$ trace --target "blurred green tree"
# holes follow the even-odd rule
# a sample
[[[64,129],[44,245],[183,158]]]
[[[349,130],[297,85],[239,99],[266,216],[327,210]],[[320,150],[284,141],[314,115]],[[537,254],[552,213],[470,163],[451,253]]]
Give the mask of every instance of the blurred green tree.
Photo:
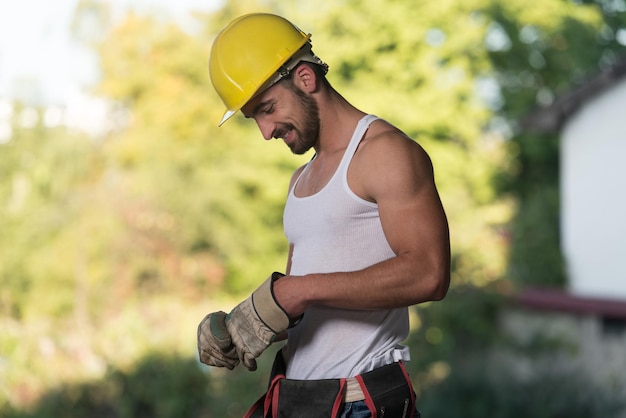
[[[13,107],[12,138],[2,146],[0,157],[1,174],[0,195],[4,203],[0,208],[0,213],[3,223],[0,245],[2,249],[0,268],[1,287],[0,292],[0,313],[17,319],[21,319],[37,312],[54,315],[69,313],[78,314],[77,294],[84,278],[78,278],[78,253],[84,253],[97,244],[92,240],[84,246],[87,234],[82,234],[90,216],[85,200],[89,198],[89,189],[101,166],[96,147],[86,135],[72,133],[64,128],[47,128],[44,124],[43,109],[17,104]],[[68,228],[75,228],[73,233],[68,232]]]

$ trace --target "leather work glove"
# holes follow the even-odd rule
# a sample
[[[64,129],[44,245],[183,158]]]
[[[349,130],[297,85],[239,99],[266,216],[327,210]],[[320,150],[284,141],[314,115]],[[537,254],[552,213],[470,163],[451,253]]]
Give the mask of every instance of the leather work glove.
[[[197,333],[198,353],[201,362],[210,366],[222,367],[226,367],[231,370],[239,363],[239,359],[231,338],[225,323],[226,313],[222,311],[218,311],[207,315],[199,324]]]
[[[252,372],[257,368],[256,359],[274,340],[278,334],[295,325],[298,321],[291,321],[287,314],[274,298],[273,291],[273,282],[284,276],[280,273],[274,272],[266,281],[245,300],[234,308],[226,317],[226,326],[235,346],[239,360]]]

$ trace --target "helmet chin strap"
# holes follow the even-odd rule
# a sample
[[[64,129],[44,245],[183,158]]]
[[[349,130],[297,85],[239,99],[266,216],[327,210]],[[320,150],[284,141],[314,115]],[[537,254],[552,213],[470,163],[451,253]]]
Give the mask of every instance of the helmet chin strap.
[[[310,41],[303,46],[284,64],[279,68],[278,73],[282,76],[278,79],[288,76],[291,71],[302,61],[309,62],[321,66],[323,69],[325,74],[328,72],[329,66],[313,53],[312,48]]]
[[[309,41],[303,46],[284,64],[277,70],[275,74],[271,77],[258,89],[253,98],[260,94],[275,84],[282,79],[289,76],[291,72],[295,68],[302,62],[308,62],[321,66],[325,74],[328,72],[329,66],[317,56],[313,52],[311,43]]]

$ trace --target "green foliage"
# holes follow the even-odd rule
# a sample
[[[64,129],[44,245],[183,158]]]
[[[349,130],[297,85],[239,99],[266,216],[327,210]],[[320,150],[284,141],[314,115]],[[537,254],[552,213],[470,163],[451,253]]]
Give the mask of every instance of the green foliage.
[[[590,418],[615,417],[625,407],[616,393],[607,393],[605,389],[589,382],[589,377],[579,373],[549,370],[527,379],[521,379],[504,370],[490,370],[489,359],[478,359],[475,364],[465,370],[453,367],[454,372],[442,383],[423,392],[418,405],[423,416],[434,416],[443,418],[474,417],[521,418],[525,417],[550,418],[564,417],[581,418]]]
[[[115,369],[110,370],[101,382],[70,385],[65,385],[54,390],[44,396],[30,412],[5,412],[3,416],[14,418],[29,417],[55,417],[80,418],[88,416],[93,417],[124,418],[169,418],[206,416],[206,412],[210,405],[216,402],[210,390],[210,377],[199,368],[197,363],[193,361],[160,354],[152,354],[143,359],[130,371]]]
[[[525,285],[560,287],[564,285],[566,278],[560,246],[559,209],[559,192],[557,184],[551,184],[546,181],[531,189],[525,199],[520,202],[519,209],[519,214],[513,221],[511,226],[512,240],[509,267],[510,276]]]
[[[216,12],[200,15],[201,31],[193,35],[164,20],[131,14],[108,32],[94,33],[77,17],[73,28],[84,42],[97,42],[102,78],[92,91],[116,104],[111,133],[98,139],[41,123],[43,110],[16,106],[11,140],[0,145],[0,325],[0,406],[35,407],[34,416],[88,416],[175,416],[239,416],[262,393],[272,355],[265,355],[259,373],[214,371],[199,373],[197,364],[187,360],[195,348],[195,326],[207,311],[229,308],[274,270],[284,270],[287,244],[282,232],[281,214],[291,172],[311,156],[294,157],[280,141],[263,141],[254,125],[237,116],[221,129],[216,126],[224,109],[208,81],[207,60],[213,36],[230,18],[255,10],[281,12],[313,34],[314,51],[330,64],[329,80],[350,102],[399,126],[424,147],[433,159],[437,183],[452,228],[453,288],[445,303],[420,306],[413,311],[421,324],[410,337],[414,360],[410,366],[425,399],[438,400],[437,416],[450,416],[453,405],[441,397],[457,395],[464,414],[499,407],[507,417],[519,404],[504,389],[539,397],[523,382],[492,381],[450,360],[463,357],[466,347],[478,352],[500,342],[495,320],[501,301],[491,291],[511,278],[521,284],[564,284],[558,226],[558,137],[518,133],[516,121],[537,105],[544,104],[599,68],[604,68],[625,51],[614,35],[626,25],[626,15],[616,2],[551,0],[538,2],[474,0],[413,3],[399,0],[343,0],[334,3],[228,0]],[[107,8],[97,1],[82,1],[79,13],[99,13],[99,29],[108,26]],[[130,366],[157,346],[159,351],[183,353],[180,358],[147,357],[135,367]],[[577,405],[590,414],[600,411],[583,398]],[[495,82],[499,91],[485,96],[485,86]],[[529,415],[544,416],[536,409],[520,409]],[[24,123],[34,112],[36,124]],[[37,397],[56,387],[38,402]]]
[[[257,372],[252,373],[240,366],[232,372],[214,369],[208,370],[194,359],[163,353],[149,353],[130,368],[111,367],[100,380],[61,385],[49,391],[25,411],[0,405],[0,415],[6,418],[39,418],[50,417],[81,418],[85,417],[116,418],[241,417],[262,394],[267,384],[267,377],[276,351],[277,347],[269,349],[259,360]]]
[[[72,191],[88,187],[93,174],[98,170],[99,162],[92,145],[84,135],[73,135],[63,130],[47,129],[40,123],[31,128],[23,128],[14,123],[14,132],[10,142],[2,146],[2,180],[0,187],[0,197],[4,205],[0,206],[0,216],[3,220],[3,230],[0,236],[0,245],[3,249],[0,264],[0,280],[3,284],[0,294],[0,314],[22,317],[30,309],[40,309],[52,314],[62,313],[71,297],[51,293],[50,289],[56,285],[61,293],[71,291],[73,284],[72,264],[62,264],[51,260],[61,252],[72,252],[71,242],[65,242],[64,231],[68,225],[79,225],[86,214],[81,200]],[[17,105],[15,111],[17,115],[33,114],[38,118],[37,110]],[[65,301],[58,303],[51,299],[58,295]],[[40,280],[44,271],[47,283]]]
[[[470,285],[455,286],[450,290],[444,302],[423,304],[412,308],[412,331],[406,344],[411,348],[411,361],[407,363],[407,368],[414,379],[417,393],[429,387],[438,385],[450,372],[451,363],[457,365],[470,360],[469,353],[480,353],[501,342],[502,337],[498,330],[498,313],[503,304],[503,299],[495,288],[487,290]]]
[[[502,190],[517,196],[517,214],[510,223],[511,248],[508,265],[509,277],[519,284],[526,285],[539,285],[559,287],[565,285],[566,279],[561,251],[560,230],[559,153],[559,137],[555,135],[547,136],[525,134],[517,136],[510,148],[515,160],[515,166],[503,170],[496,180]]]

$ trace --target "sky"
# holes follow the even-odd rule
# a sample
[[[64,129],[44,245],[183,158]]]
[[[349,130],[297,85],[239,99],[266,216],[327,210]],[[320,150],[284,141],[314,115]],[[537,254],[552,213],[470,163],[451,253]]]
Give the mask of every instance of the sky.
[[[83,86],[93,82],[96,75],[94,59],[91,53],[70,38],[70,23],[78,0],[0,0],[0,100],[33,100],[43,104],[65,104],[79,94]],[[191,23],[190,10],[211,10],[218,0],[108,0],[116,13],[120,15],[129,8],[172,14],[182,25]]]

